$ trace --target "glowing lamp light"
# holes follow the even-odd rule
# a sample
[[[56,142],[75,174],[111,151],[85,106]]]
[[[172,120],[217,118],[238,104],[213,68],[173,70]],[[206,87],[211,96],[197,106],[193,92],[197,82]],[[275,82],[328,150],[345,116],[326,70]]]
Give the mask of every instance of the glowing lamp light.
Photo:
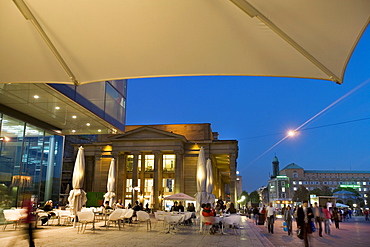
[[[298,132],[293,130],[289,130],[291,131],[288,131],[288,136],[294,137],[293,136],[297,135]]]

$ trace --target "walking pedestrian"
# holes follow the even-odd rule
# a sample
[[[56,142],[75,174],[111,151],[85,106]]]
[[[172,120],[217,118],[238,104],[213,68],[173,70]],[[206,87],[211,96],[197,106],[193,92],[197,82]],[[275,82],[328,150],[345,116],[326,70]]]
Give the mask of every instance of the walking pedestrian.
[[[293,218],[292,211],[290,205],[288,205],[284,212],[284,219],[286,223],[286,226],[288,230],[288,235],[292,235],[292,222]]]
[[[253,211],[254,221],[255,219],[255,224],[258,225],[259,217],[259,211],[258,207],[254,207]]]
[[[339,229],[339,222],[340,212],[339,212],[337,207],[334,207],[333,212],[333,217],[336,229]]]
[[[325,232],[326,234],[330,235],[330,230],[331,220],[332,216],[329,210],[328,210],[326,205],[325,204],[322,211],[324,216]]]
[[[322,219],[323,217],[321,205],[319,207],[317,202],[315,202],[314,205],[313,211],[316,227],[317,228],[319,228],[319,236],[322,237]]]
[[[276,211],[276,210],[273,206],[272,202],[270,202],[268,207],[266,209],[266,213],[268,228],[268,232],[272,234],[274,233],[274,228],[273,230],[275,217]]]
[[[303,201],[303,207],[298,208],[297,214],[298,218],[297,217],[298,222],[298,226],[301,230],[301,233],[304,240],[305,247],[308,247],[309,245],[309,235],[307,235],[312,233],[312,226],[311,224],[313,216],[314,218],[313,214],[312,209],[308,207],[308,201]]]

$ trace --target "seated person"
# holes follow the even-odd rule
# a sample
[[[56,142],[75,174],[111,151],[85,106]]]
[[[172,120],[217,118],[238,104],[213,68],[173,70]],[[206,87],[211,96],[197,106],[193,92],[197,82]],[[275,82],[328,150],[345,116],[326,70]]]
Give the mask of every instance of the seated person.
[[[53,209],[53,204],[52,200],[48,200],[45,204],[41,209],[47,213],[49,215],[46,217],[41,218],[42,224],[42,225],[46,224],[51,217],[57,215],[53,212],[51,212]]]
[[[230,203],[228,210],[225,212],[228,214],[236,214],[237,212],[236,207],[235,209],[234,203]]]
[[[171,212],[178,212],[179,210],[178,203],[179,202],[175,201],[173,206],[171,208]]]
[[[193,203],[188,203],[187,211],[190,212],[195,212],[195,208]]]
[[[181,202],[179,202],[178,209],[179,212],[184,212],[184,207]]]
[[[118,199],[117,203],[115,205],[116,209],[123,209],[124,207],[123,203],[122,205],[122,200],[120,199]]]
[[[106,201],[104,207],[106,209],[113,209],[111,206],[110,208],[109,201]]]
[[[203,207],[202,214],[205,217],[214,217],[216,214],[215,209],[211,207],[211,205],[212,204],[208,203]],[[218,231],[218,223],[216,224],[212,224],[212,227],[210,229],[210,233],[213,234]],[[206,222],[206,225],[211,225],[211,223],[210,222]]]

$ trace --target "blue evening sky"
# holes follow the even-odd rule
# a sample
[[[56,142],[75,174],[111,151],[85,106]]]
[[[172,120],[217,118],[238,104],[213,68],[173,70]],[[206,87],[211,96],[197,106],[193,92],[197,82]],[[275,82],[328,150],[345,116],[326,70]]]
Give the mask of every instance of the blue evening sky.
[[[212,130],[219,133],[219,140],[237,140],[239,144],[239,155],[237,161],[237,169],[243,177],[243,190],[251,192],[266,184],[272,171],[272,161],[275,153],[280,162],[280,169],[293,162],[306,169],[370,170],[370,28],[368,27],[350,60],[345,73],[344,82],[341,86],[329,81],[305,79],[262,77],[209,76],[138,79],[130,79],[128,83],[127,112],[127,125],[154,124],[200,123],[211,123]],[[301,128],[297,136],[289,138],[274,146],[285,137],[288,130],[297,128],[313,117],[314,118]],[[314,116],[338,100],[340,100],[317,117]],[[363,85],[353,91],[358,85]]]

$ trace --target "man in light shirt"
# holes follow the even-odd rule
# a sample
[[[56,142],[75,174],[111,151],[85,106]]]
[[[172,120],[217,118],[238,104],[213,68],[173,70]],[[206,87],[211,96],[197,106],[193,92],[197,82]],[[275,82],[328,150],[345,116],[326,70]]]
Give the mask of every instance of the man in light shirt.
[[[268,232],[272,234],[274,233],[273,227],[274,223],[275,216],[276,212],[276,210],[273,206],[271,201],[269,204],[269,205],[266,210],[266,216],[268,227]]]

